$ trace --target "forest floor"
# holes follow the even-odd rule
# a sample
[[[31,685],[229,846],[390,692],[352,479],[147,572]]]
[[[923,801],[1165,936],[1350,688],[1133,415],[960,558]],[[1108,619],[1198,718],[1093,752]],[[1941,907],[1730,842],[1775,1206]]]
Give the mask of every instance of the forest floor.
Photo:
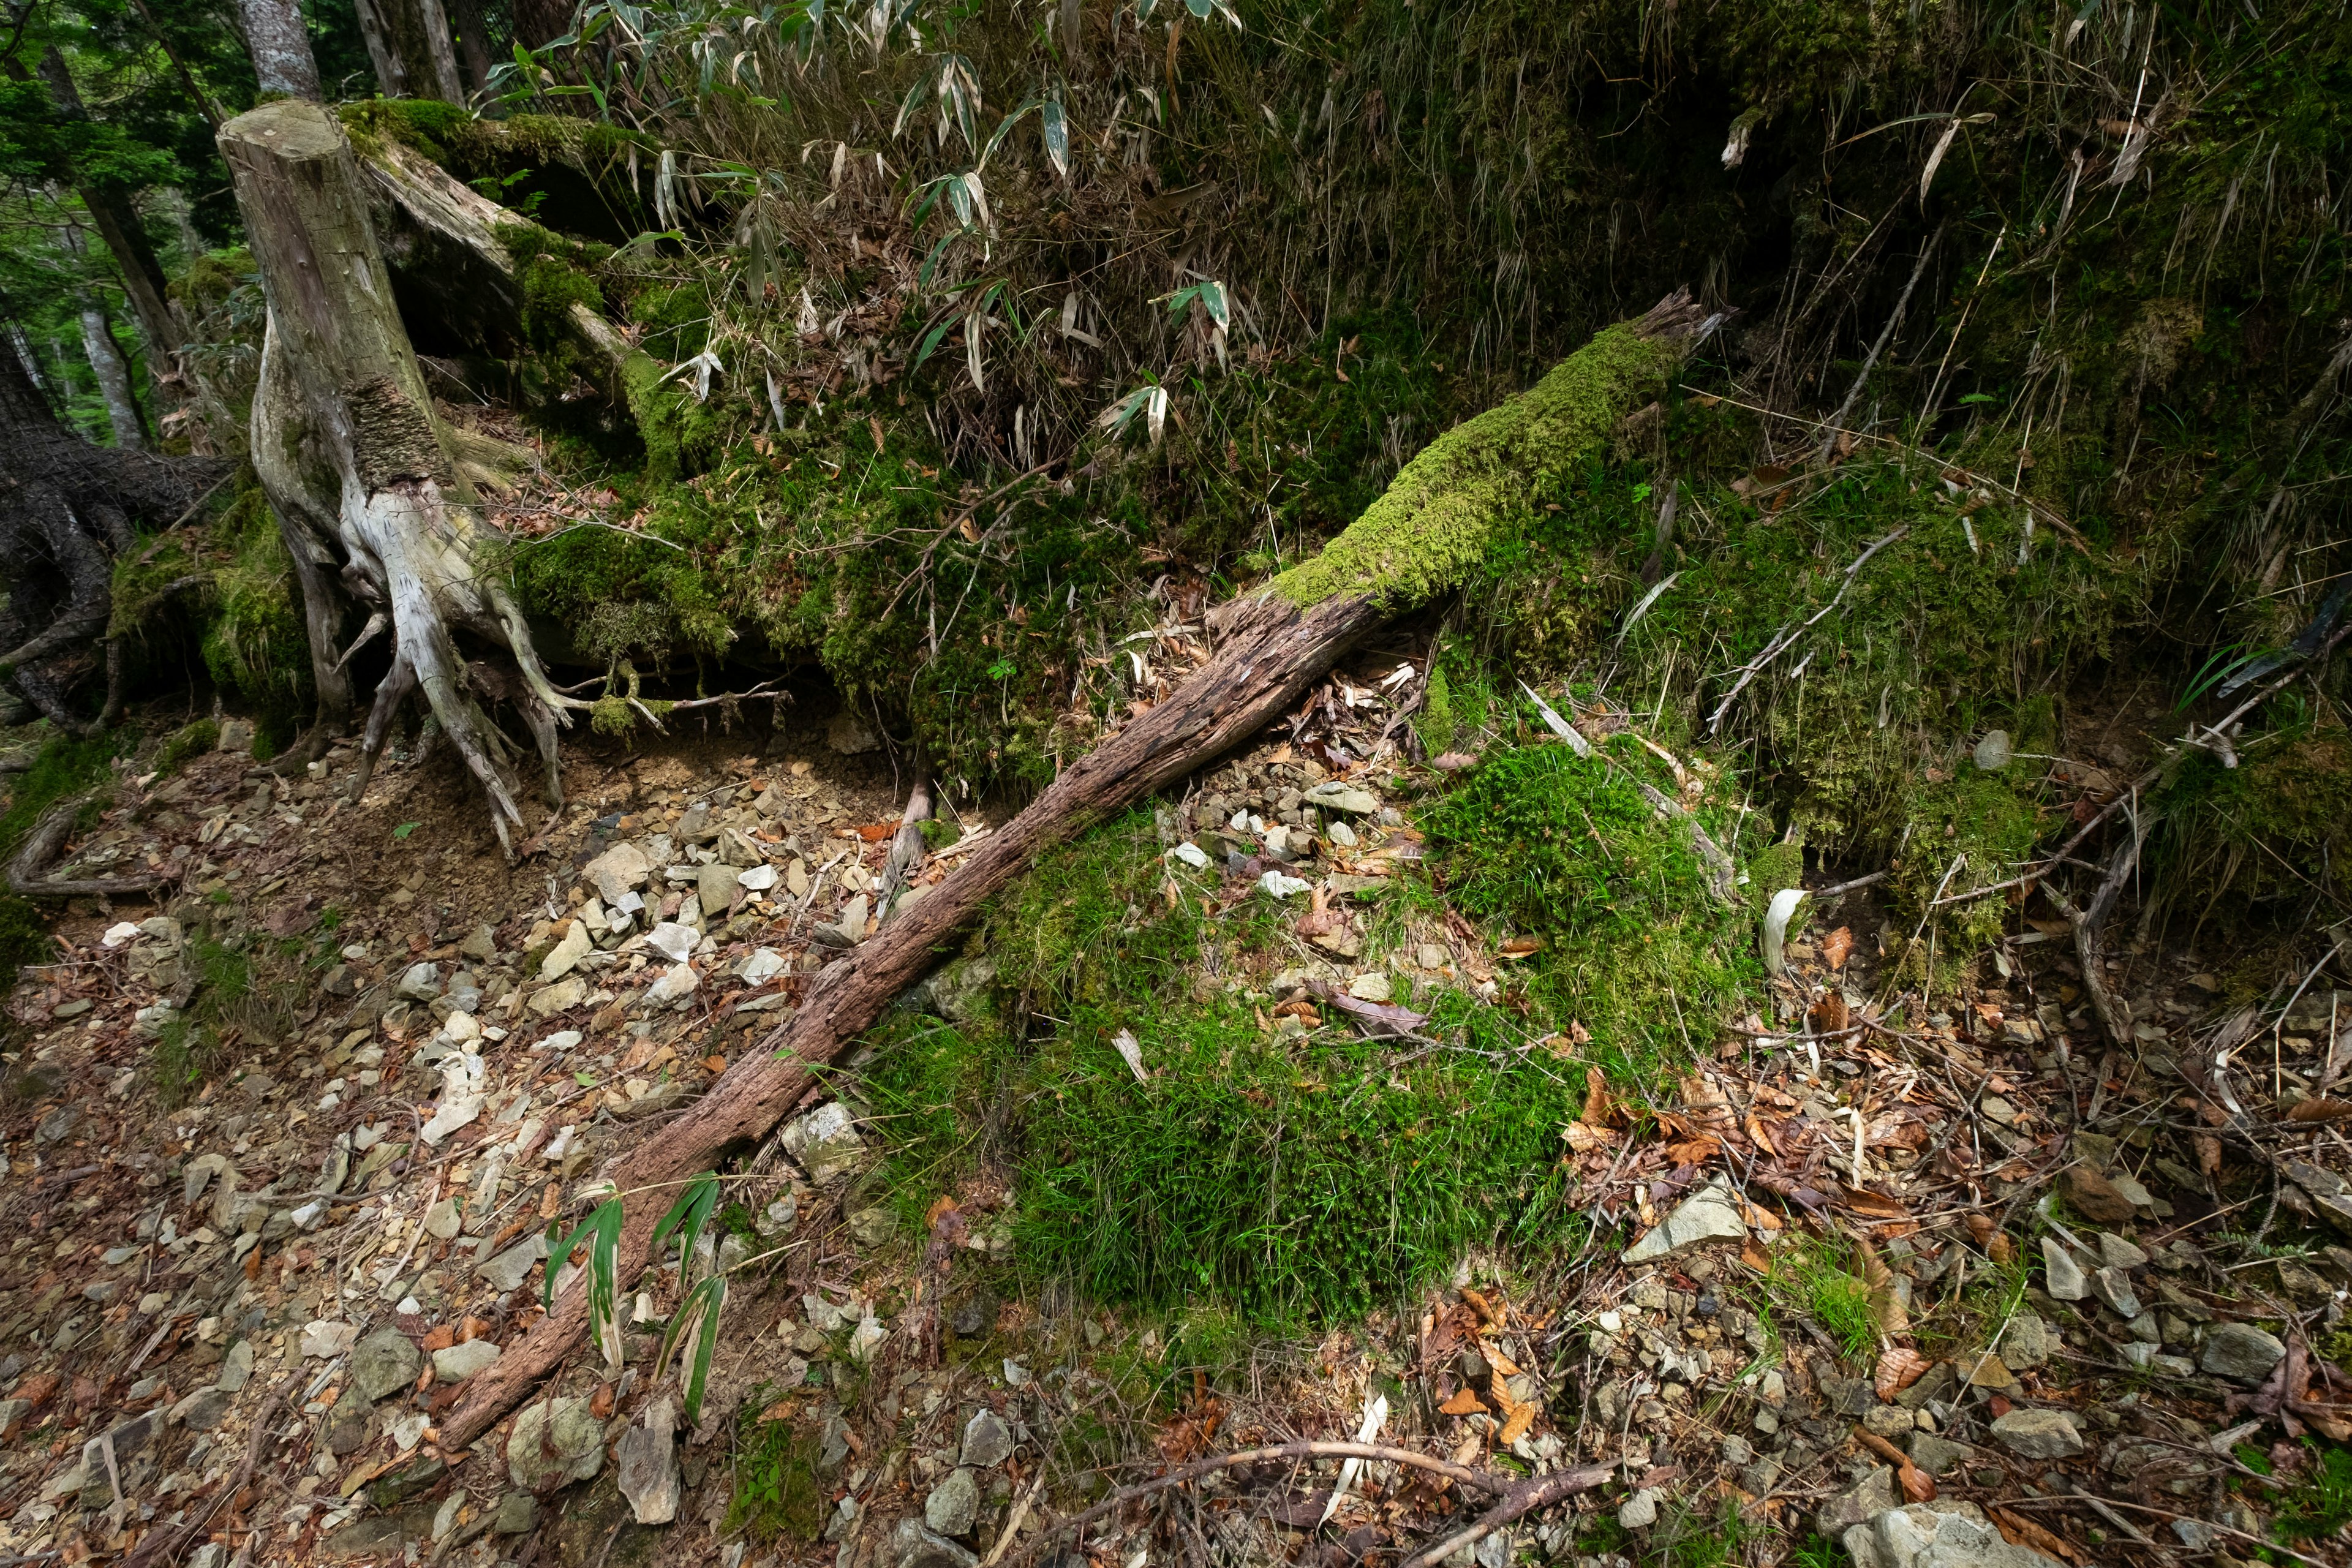
[[[510,868],[450,757],[385,765],[358,805],[338,805],[348,749],[296,783],[255,769],[237,732],[161,778],[126,762],[72,866],[169,868],[179,889],[167,904],[77,905],[9,1001],[0,1286],[0,1562],[289,1563],[364,1558],[611,1568],[650,1563],[967,1568],[1079,1552],[1097,1564],[1396,1562],[1473,1520],[1457,1490],[1383,1460],[1333,1487],[1336,1466],[1256,1463],[1118,1509],[1076,1538],[1041,1531],[1123,1483],[1230,1448],[1358,1436],[1520,1477],[1601,1463],[1607,1479],[1454,1553],[1498,1568],[1521,1551],[1560,1561],[1772,1562],[1840,1540],[1861,1560],[1906,1563],[1945,1509],[1940,1563],[2147,1562],[2343,1561],[2352,1475],[2300,1438],[2351,1436],[2341,1322],[2352,1254],[2325,1237],[2352,1226],[2336,993],[2309,990],[2276,1017],[2222,1004],[2225,956],[2119,943],[2108,979],[2136,1018],[2130,1048],[2105,1046],[2063,933],[2023,921],[1958,993],[1906,998],[1878,969],[1885,914],[1864,888],[1823,901],[1759,1013],[1701,1034],[1681,1076],[1639,1093],[1595,1076],[1558,1150],[1591,1225],[1580,1247],[1473,1252],[1412,1307],[1248,1342],[1212,1369],[1173,1363],[1177,1314],[1095,1300],[1024,1269],[1001,1173],[934,1193],[891,1192],[850,1073],[742,1164],[710,1245],[736,1282],[698,1424],[651,1363],[679,1286],[676,1264],[624,1303],[625,1371],[584,1348],[546,1392],[461,1454],[439,1447],[435,1420],[540,1310],[550,1222],[582,1213],[588,1181],[759,1044],[837,946],[863,939],[904,785],[855,720],[793,715],[785,731],[568,746],[567,809]],[[1296,877],[1297,936],[1243,977],[1269,1032],[1412,1028],[1434,987],[1498,998],[1517,954],[1442,906],[1376,941],[1345,911],[1370,879],[1424,874],[1396,780],[1447,781],[1400,763],[1334,775],[1279,734],[1168,799],[1170,851],[1197,846],[1225,908]],[[945,1017],[978,1005],[988,969],[962,960],[908,1003]],[[1369,671],[1325,689],[1334,715],[1374,687]]]

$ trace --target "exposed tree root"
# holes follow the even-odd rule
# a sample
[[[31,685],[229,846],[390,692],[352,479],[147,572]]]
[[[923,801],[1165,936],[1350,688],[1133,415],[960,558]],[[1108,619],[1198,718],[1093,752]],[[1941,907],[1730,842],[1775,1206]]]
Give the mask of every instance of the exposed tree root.
[[[47,869],[58,859],[71,836],[74,822],[88,796],[80,796],[53,804],[41,816],[6,868],[9,889],[20,896],[37,898],[114,897],[150,895],[167,880],[159,876],[110,879],[96,878],[52,879],[46,877]]]

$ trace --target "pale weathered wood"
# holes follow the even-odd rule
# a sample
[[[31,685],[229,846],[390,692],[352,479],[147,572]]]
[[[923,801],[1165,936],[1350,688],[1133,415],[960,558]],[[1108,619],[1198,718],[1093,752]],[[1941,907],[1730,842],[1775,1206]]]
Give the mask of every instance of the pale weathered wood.
[[[483,711],[451,629],[507,653],[521,677],[520,702],[544,752],[551,752],[554,714],[575,705],[554,691],[536,658],[521,613],[499,584],[474,571],[479,501],[429,398],[374,238],[358,166],[339,121],[318,104],[290,99],[267,104],[223,126],[218,142],[231,170],[270,311],[252,419],[253,461],[282,523],[296,534],[305,594],[339,581],[364,610],[387,616],[394,639],[394,669],[379,689],[352,789],[362,791],[399,704],[412,689],[420,694],[489,796],[494,826],[509,850],[522,821],[510,776],[511,748]],[[314,666],[339,660],[331,635],[340,618],[311,608]]]

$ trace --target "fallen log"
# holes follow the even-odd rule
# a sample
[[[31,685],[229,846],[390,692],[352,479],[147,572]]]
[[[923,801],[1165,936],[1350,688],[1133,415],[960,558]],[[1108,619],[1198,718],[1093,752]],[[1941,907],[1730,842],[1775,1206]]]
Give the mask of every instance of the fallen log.
[[[763,1139],[811,1090],[814,1069],[831,1062],[941,957],[980,907],[1045,851],[1243,743],[1286,710],[1367,632],[1462,584],[1492,546],[1529,516],[1539,487],[1606,447],[1625,412],[1652,396],[1716,321],[1680,290],[1639,319],[1606,329],[1527,393],[1454,428],[1409,461],[1382,497],[1319,554],[1211,616],[1215,654],[1177,690],[1066,770],[1032,805],[987,837],[919,902],[821,973],[801,1009],[729,1070],[695,1107],[608,1171],[623,1192],[675,1182],[710,1166],[723,1151]],[[441,1426],[444,1449],[460,1448],[483,1433],[559,1365],[588,1325],[585,1281],[566,1290],[552,1311],[467,1384],[466,1399]],[[622,1289],[646,1266],[661,1203],[631,1205],[617,1255]]]

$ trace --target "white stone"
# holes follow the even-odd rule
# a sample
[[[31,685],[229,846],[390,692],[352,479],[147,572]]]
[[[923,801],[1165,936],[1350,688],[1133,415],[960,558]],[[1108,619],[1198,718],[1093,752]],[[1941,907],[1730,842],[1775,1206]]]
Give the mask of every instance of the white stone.
[[[1277,900],[1286,899],[1310,890],[1311,883],[1269,868],[1262,874],[1256,885],[1262,891]]]
[[[645,1001],[650,1006],[665,1006],[684,999],[697,988],[700,981],[690,964],[680,962],[668,968],[645,993]]]
[[[757,892],[772,889],[777,885],[778,874],[773,865],[763,864],[742,869],[738,878],[739,884],[745,889]]]
[[[1176,846],[1169,852],[1173,858],[1196,869],[1206,869],[1212,864],[1210,857],[1195,844],[1188,840]]]
[[[759,985],[787,968],[787,961],[772,948],[760,947],[743,960],[738,969],[738,975],[750,984]]]
[[[574,919],[566,933],[542,961],[538,978],[543,983],[551,983],[568,974],[587,953],[593,951],[593,938],[583,919]]]
[[[1736,1200],[1723,1178],[1717,1177],[1680,1204],[1667,1217],[1622,1254],[1626,1263],[1647,1262],[1708,1239],[1743,1239],[1748,1235]]]
[[[347,1352],[359,1337],[359,1326],[355,1323],[314,1320],[304,1327],[300,1338],[299,1346],[302,1356],[314,1359],[332,1359]]]
[[[673,921],[663,921],[653,928],[646,937],[647,944],[662,953],[674,963],[682,963],[689,957],[699,940],[699,933],[690,926]]]

